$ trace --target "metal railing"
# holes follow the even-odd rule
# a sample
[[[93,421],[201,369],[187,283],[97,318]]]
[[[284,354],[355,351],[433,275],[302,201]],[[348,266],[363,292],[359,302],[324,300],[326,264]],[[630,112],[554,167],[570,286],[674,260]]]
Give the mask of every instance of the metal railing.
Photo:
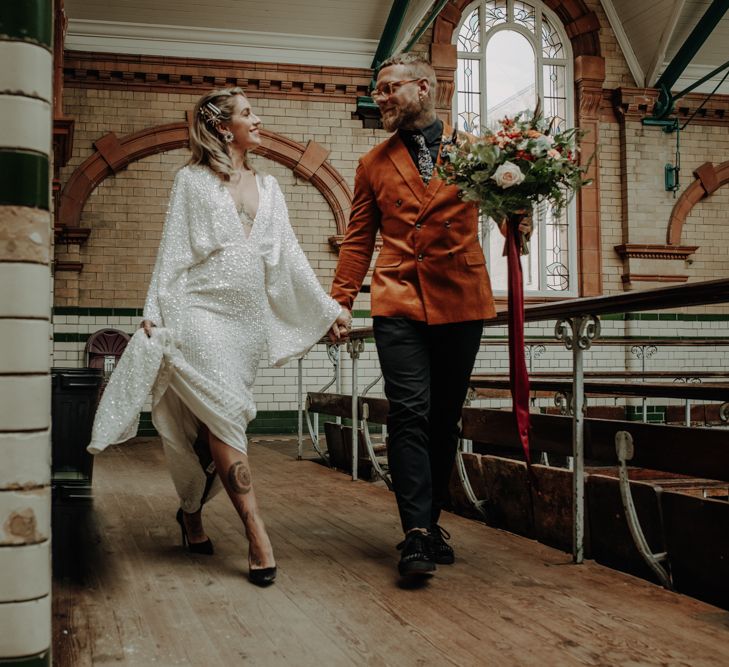
[[[594,381],[586,381],[587,375],[584,368],[584,353],[599,340],[601,332],[600,316],[638,311],[673,310],[684,307],[729,303],[729,280],[716,280],[672,287],[600,297],[585,298],[528,306],[525,310],[525,322],[554,321],[555,344],[561,344],[573,353],[569,384],[573,402],[571,436],[571,447],[573,482],[573,560],[579,564],[584,558],[585,505],[584,492],[585,399],[586,393],[602,390],[609,394],[621,390],[612,383],[607,383],[603,386]],[[729,387],[726,383],[672,385],[646,382],[640,387],[624,388],[622,395],[645,396],[665,396],[687,399],[727,400]],[[361,328],[352,332],[345,345],[351,360],[352,478],[357,479],[359,412],[358,361],[365,347],[365,340],[373,336],[373,328]],[[484,322],[484,329],[507,325],[507,315],[503,312]],[[604,341],[603,344],[640,345],[649,344],[645,339],[623,338]],[[729,345],[729,338],[697,338],[697,345]],[[479,506],[462,466],[458,466],[466,493]],[[678,340],[661,340],[661,344],[692,345],[691,337]],[[303,418],[299,418],[299,455],[303,450]],[[619,443],[622,452],[621,463],[625,464],[628,450],[624,439]],[[299,396],[303,396],[303,380],[299,373]],[[545,386],[557,386],[545,378],[534,383],[545,382]],[[641,374],[647,379],[651,377],[644,367]],[[303,398],[299,398],[300,411],[304,411]],[[468,451],[470,443],[465,443],[463,451]],[[532,359],[532,351],[528,351],[528,359]],[[564,390],[565,382],[559,385]],[[687,375],[681,372],[677,376]]]

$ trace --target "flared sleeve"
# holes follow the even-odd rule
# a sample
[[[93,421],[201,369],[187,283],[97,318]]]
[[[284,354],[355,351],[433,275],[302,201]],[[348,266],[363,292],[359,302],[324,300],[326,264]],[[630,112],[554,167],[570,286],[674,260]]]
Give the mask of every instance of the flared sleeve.
[[[157,256],[143,312],[144,319],[151,320],[155,325],[173,327],[178,321],[182,306],[181,301],[184,290],[187,271],[193,262],[190,234],[191,218],[196,215],[190,204],[194,199],[194,189],[191,181],[194,177],[188,168],[182,168],[176,175],[171,194]]]
[[[269,176],[267,186],[272,189],[270,220],[262,247],[266,274],[265,281],[268,306],[266,320],[269,361],[274,366],[280,366],[304,354],[325,335],[341,311],[341,306],[326,294],[302,250],[290,225],[285,199],[275,178]]]

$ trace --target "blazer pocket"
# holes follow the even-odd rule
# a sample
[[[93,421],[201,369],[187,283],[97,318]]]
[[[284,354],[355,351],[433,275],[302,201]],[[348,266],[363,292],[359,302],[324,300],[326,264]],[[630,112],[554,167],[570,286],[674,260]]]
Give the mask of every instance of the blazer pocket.
[[[395,254],[381,254],[377,258],[375,263],[375,267],[377,268],[394,267],[400,265],[402,261],[402,256]]]
[[[485,255],[481,252],[469,252],[464,254],[465,262],[466,266],[472,267],[473,266],[481,266],[485,265]]]

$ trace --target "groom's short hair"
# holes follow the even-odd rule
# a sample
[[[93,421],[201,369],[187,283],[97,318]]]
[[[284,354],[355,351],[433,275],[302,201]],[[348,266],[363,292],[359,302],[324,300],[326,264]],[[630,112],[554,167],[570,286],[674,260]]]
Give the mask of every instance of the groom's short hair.
[[[407,52],[408,53],[399,53],[392,56],[382,62],[378,68],[378,72],[384,68],[395,65],[400,65],[405,66],[412,77],[417,78],[424,78],[428,80],[433,91],[436,89],[437,81],[435,71],[431,64],[420,54]]]

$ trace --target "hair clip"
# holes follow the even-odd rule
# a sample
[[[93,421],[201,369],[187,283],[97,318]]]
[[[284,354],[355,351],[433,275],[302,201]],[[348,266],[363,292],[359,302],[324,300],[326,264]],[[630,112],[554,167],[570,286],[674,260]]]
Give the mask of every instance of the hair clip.
[[[218,125],[220,121],[221,110],[211,102],[208,102],[201,106],[198,113],[204,120],[208,124],[214,127]]]

